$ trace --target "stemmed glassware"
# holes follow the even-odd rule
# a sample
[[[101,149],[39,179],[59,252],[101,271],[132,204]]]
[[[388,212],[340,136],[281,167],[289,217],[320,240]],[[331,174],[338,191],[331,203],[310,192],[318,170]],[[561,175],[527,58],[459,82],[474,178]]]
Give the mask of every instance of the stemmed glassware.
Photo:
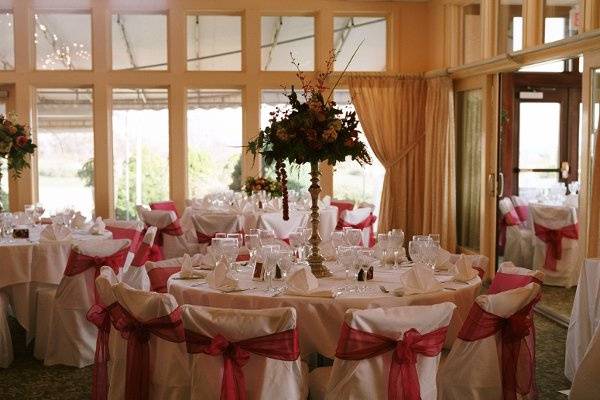
[[[339,250],[342,246],[346,245],[346,243],[343,232],[339,231],[333,231],[331,237],[331,241],[336,257],[336,265],[339,266],[340,264],[340,254]]]
[[[275,272],[275,267],[278,260],[279,254],[279,245],[268,245],[261,248],[261,252],[263,256],[264,261],[263,265],[265,269],[264,268],[265,277],[268,283],[268,286],[265,290],[266,293],[270,293],[275,291],[275,290],[272,284],[273,276]]]
[[[310,238],[312,235],[312,229],[310,228],[300,228],[299,231],[300,231],[302,235],[303,249],[302,253],[303,257],[302,259],[304,262],[310,253],[310,246],[309,242]]]
[[[14,229],[14,218],[12,214],[8,212],[4,212],[0,214],[0,232],[2,237],[2,241],[10,243],[13,241],[12,236]]]
[[[359,229],[350,228],[345,230],[344,231],[345,238],[348,244],[354,246],[360,246],[362,239],[362,231]]]
[[[294,253],[296,258],[298,259],[302,259],[301,249],[303,246],[303,238],[301,233],[297,232],[294,232],[290,233],[288,238],[290,246],[294,249]]]
[[[237,271],[235,262],[237,258],[239,250],[238,244],[238,240],[235,238],[226,238],[221,241],[221,249],[222,253],[227,261],[229,271]]]
[[[250,261],[256,263],[256,253],[257,251],[260,247],[260,242],[258,234],[246,234],[245,237],[245,244],[248,249],[250,258]]]
[[[350,246],[339,246],[338,248],[339,258],[345,270],[345,284],[342,290],[350,291],[352,287],[350,277],[351,267],[353,266],[354,262],[355,255],[355,251],[354,247]]]
[[[421,262],[421,249],[422,241],[417,240],[413,240],[409,242],[408,247],[409,255],[411,259],[414,263],[418,263]]]

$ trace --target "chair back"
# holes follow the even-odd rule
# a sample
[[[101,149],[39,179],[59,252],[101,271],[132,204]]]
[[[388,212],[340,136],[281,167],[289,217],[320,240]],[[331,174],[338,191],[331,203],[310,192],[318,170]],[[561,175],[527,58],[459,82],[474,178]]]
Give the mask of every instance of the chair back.
[[[377,219],[373,214],[371,207],[364,207],[351,210],[339,211],[338,224],[335,230],[341,230],[345,227],[350,227],[360,229],[362,230],[363,234],[362,242],[365,247],[372,247],[375,245],[375,241],[373,227],[374,224]]]
[[[505,226],[509,226],[520,225],[521,221],[518,215],[510,198],[505,197],[500,200],[498,204],[499,210],[502,216],[502,224]]]
[[[147,226],[155,226],[157,230],[155,241],[156,245],[160,248],[162,255],[161,259],[166,259],[180,257],[185,253],[192,254],[198,253],[198,248],[187,242],[185,238],[181,223],[175,212],[171,211],[153,210],[143,210],[139,213],[141,218]]]
[[[223,354],[228,353],[240,353],[227,351],[216,353],[212,353],[201,343],[223,343],[220,348],[234,348],[246,353],[248,360],[236,371],[243,374],[245,396],[235,397],[253,399],[305,399],[307,394],[302,364],[299,358],[298,338],[296,330],[297,318],[295,309],[290,307],[258,310],[240,310],[184,305],[182,309],[182,317],[185,329],[188,352],[192,353],[192,399],[221,399],[222,386],[231,383],[229,373],[233,367]]]
[[[197,212],[192,214],[192,219],[198,240],[199,243],[205,243],[209,244],[216,233],[238,233],[243,231],[243,217],[236,213],[214,212]]]
[[[533,282],[525,286],[495,294],[478,296],[438,376],[439,400],[450,400],[466,398],[477,400],[503,399],[503,389],[511,390],[509,385],[502,381],[510,382],[509,377],[515,377],[518,382],[527,382],[532,385],[523,390],[531,396],[535,395],[534,376],[531,376],[535,363],[534,329],[532,325],[531,308],[539,298],[541,287]],[[518,368],[512,363],[503,364],[503,354],[508,362],[511,354],[507,349],[513,350],[511,344],[518,345],[522,351],[517,354],[530,356],[520,364]],[[513,328],[519,327],[525,329],[515,329],[514,332],[524,336],[519,340],[503,340],[503,335],[513,333],[503,331],[502,327]],[[494,328],[489,331],[481,333],[480,329]],[[520,357],[513,357],[514,362],[520,361]],[[529,327],[525,328],[522,323],[529,323]],[[498,320],[493,322],[489,318]],[[509,320],[505,324],[502,320]]]
[[[501,263],[488,291],[488,294],[493,294],[525,286],[530,283],[536,283],[541,285],[543,283],[544,275],[542,271],[529,269],[515,266],[512,262],[505,262]]]
[[[144,227],[144,224],[140,221],[134,220],[130,221],[126,221],[111,219],[104,220],[107,229],[112,233],[112,239],[128,239],[131,241],[130,252],[135,253],[139,247],[140,241]]]
[[[338,209],[340,214],[344,211],[351,210],[355,209],[354,208],[355,203],[353,201],[332,199],[330,203],[332,206],[336,206]]]
[[[167,293],[167,283],[170,276],[181,271],[181,269],[183,258],[173,258],[156,262],[148,261],[145,265],[145,270],[149,279],[150,285],[150,290],[154,292],[163,293]]]
[[[150,203],[149,206],[151,210],[174,211],[179,219],[180,216],[176,208],[176,205],[174,201],[170,200],[165,200],[167,201],[154,202]]]
[[[378,308],[363,310],[348,310],[345,315],[343,328],[327,388],[326,399],[354,398],[388,399],[390,368],[406,368],[394,364],[395,354],[401,346],[400,341],[408,343],[413,334],[426,335],[442,335],[436,339],[438,348],[427,356],[415,351],[418,382],[411,383],[417,385],[422,399],[435,400],[437,394],[436,377],[441,348],[444,342],[446,330],[456,306],[447,302],[429,306],[411,306],[388,308]],[[343,344],[346,337],[344,333],[348,329],[359,331],[359,335],[377,335],[363,342],[368,343],[383,340],[391,341],[393,347],[385,349],[374,356],[362,359],[340,358],[340,353],[352,353],[352,346]],[[357,341],[357,355],[361,352],[361,342]],[[408,389],[409,382],[402,382],[403,389]],[[408,347],[417,350],[414,346]],[[366,347],[363,352],[367,352]]]
[[[520,221],[528,227],[529,227],[530,223],[529,214],[529,208],[528,203],[522,198],[518,196],[514,195],[510,197],[516,212],[519,217]]]

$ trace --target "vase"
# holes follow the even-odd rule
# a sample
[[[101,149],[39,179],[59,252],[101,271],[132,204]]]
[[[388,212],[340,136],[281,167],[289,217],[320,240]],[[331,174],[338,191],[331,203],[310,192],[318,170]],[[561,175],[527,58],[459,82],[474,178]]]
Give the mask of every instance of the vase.
[[[312,203],[311,210],[311,223],[312,233],[309,240],[310,248],[310,253],[307,259],[311,269],[311,271],[317,278],[321,278],[331,276],[331,272],[323,265],[324,258],[320,253],[320,248],[321,238],[319,232],[319,225],[320,221],[318,200],[321,190],[319,182],[320,173],[318,163],[311,163],[311,185],[309,188],[309,192],[311,196]]]

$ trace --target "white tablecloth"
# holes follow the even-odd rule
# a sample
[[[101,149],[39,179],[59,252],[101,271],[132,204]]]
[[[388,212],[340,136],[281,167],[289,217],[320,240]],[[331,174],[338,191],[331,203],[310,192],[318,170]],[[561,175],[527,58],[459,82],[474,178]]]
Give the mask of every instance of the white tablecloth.
[[[380,307],[390,307],[408,305],[428,305],[449,301],[455,303],[457,307],[451,322],[445,346],[450,347],[464,321],[475,298],[479,293],[481,281],[478,277],[467,283],[447,282],[443,285],[448,288],[438,292],[400,297],[380,292],[379,285],[384,285],[389,290],[399,286],[399,275],[406,271],[375,270],[375,279],[367,283],[367,293],[359,295],[344,295],[333,298],[305,297],[282,295],[270,297],[262,290],[267,284],[263,282],[254,282],[256,289],[234,293],[224,293],[211,289],[205,284],[199,284],[199,281],[174,279],[176,275],[169,280],[168,291],[174,295],[179,304],[191,304],[225,308],[256,309],[290,306],[298,311],[298,327],[300,334],[300,346],[303,357],[316,352],[331,358],[334,356],[345,311],[350,308],[362,309]],[[319,280],[320,287],[336,288],[344,285],[344,271],[336,271],[333,277]],[[240,273],[240,281],[250,281],[250,272]],[[439,281],[444,282],[449,280],[450,276],[436,276]],[[281,285],[280,281],[275,283],[276,287]]]
[[[72,244],[78,241],[94,239],[104,239],[109,238],[113,235],[108,231],[101,235],[93,235],[83,231],[75,231],[72,235],[72,240],[56,242],[39,242],[39,236],[42,226],[38,226],[30,230],[30,239],[15,239],[11,242],[0,242],[0,289],[8,294],[12,308],[20,324],[28,331],[32,331],[35,318],[35,291],[37,287],[47,285],[58,285],[63,275]]]
[[[187,207],[184,212],[181,218],[181,222],[183,229],[187,232],[195,232],[195,228],[191,218],[194,213],[203,213],[219,215],[225,215],[238,214],[242,220],[241,224],[246,232],[254,228],[268,229],[273,230],[278,238],[287,239],[290,232],[294,231],[299,227],[310,226],[310,211],[306,210],[290,210],[290,221],[284,221],[282,215],[282,211],[262,211],[246,213],[239,211],[215,210],[204,210]],[[319,215],[320,221],[319,232],[323,241],[329,241],[332,233],[335,229],[338,219],[338,208],[334,206],[330,206],[319,210]],[[191,240],[190,235],[187,240]]]
[[[588,259],[581,270],[571,315],[566,342],[565,367],[565,374],[568,379],[572,381],[576,371],[584,356],[589,344],[600,326],[600,259]]]

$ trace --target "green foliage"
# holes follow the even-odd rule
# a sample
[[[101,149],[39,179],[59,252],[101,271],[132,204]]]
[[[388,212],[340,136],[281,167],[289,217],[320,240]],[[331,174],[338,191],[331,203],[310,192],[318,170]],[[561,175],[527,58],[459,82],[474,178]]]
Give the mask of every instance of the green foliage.
[[[8,116],[0,115],[0,159],[6,159],[8,171],[12,172],[15,178],[20,177],[22,170],[30,166],[27,160],[29,155],[33,154],[37,146],[32,143],[29,126],[17,123],[15,114]]]
[[[94,183],[94,162],[93,157],[85,162],[81,168],[77,172],[77,176],[82,179],[86,187],[93,187]]]
[[[235,156],[237,157],[237,161],[234,166],[231,175],[232,182],[229,186],[229,189],[235,191],[241,191],[242,187],[242,158],[239,156]]]

